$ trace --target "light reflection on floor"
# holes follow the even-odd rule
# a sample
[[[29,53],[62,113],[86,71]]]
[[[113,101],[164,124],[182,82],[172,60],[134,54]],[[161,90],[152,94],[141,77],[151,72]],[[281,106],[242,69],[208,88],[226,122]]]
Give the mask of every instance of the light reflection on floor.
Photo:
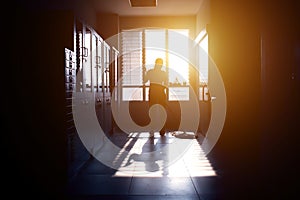
[[[151,140],[149,137],[149,133],[145,132],[141,133],[132,133],[128,135],[128,140],[124,147],[125,149],[134,137],[136,140],[134,144],[116,172],[113,176],[116,177],[182,177],[200,177],[215,176],[217,175],[201,148],[199,139],[189,139],[191,143],[185,154],[174,162],[170,163],[168,153],[164,152],[160,152],[160,148],[167,148],[177,139],[169,133],[164,137],[160,137],[159,133],[155,133],[155,138]],[[159,153],[154,154],[148,153],[154,151]],[[125,150],[121,149],[120,154],[122,154]],[[118,154],[115,159],[118,160]]]

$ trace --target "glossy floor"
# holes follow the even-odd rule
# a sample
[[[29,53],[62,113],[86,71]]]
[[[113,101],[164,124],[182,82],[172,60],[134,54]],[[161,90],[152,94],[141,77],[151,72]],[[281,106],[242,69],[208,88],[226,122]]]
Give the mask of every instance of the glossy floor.
[[[205,199],[209,200],[222,198],[222,189],[220,179],[221,176],[211,163],[207,158],[201,147],[201,137],[196,139],[193,134],[180,134],[174,135],[167,133],[163,137],[156,133],[154,139],[150,139],[148,133],[133,133],[129,135],[118,133],[114,133],[109,139],[118,151],[115,153],[109,149],[105,148],[101,149],[100,153],[96,154],[89,159],[80,169],[76,176],[70,178],[70,182],[68,188],[68,193],[71,199]]]

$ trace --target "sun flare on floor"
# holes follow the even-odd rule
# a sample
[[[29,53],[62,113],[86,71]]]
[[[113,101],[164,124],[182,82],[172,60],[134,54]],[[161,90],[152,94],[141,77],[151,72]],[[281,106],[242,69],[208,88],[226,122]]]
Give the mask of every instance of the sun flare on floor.
[[[175,137],[168,133],[165,137],[161,137],[157,131],[153,140],[149,139],[149,132],[143,132],[141,133],[132,133],[128,135],[129,139],[123,148],[124,151],[120,151],[119,155],[116,156],[114,162],[121,162],[120,166],[114,175],[116,177],[126,177],[130,176],[137,177],[194,177],[215,176],[217,175],[202,149],[198,139],[184,139]],[[171,149],[171,145],[176,143],[179,140],[184,140],[189,142],[189,145],[183,153],[175,160],[169,160],[172,159],[169,152]],[[129,143],[133,142],[134,139],[135,141],[132,147],[124,157],[125,148],[128,149]],[[122,161],[119,160],[122,156]]]

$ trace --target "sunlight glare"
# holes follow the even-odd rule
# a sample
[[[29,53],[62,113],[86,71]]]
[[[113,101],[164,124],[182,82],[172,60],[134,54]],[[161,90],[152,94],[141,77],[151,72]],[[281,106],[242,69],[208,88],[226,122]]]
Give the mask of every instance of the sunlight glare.
[[[168,166],[168,155],[158,155],[164,157],[158,159],[153,157],[153,155],[149,154],[145,154],[144,148],[154,147],[158,145],[162,145],[161,141],[159,137],[154,139],[153,143],[149,143],[149,139],[144,137],[150,133],[144,131],[143,134],[137,133],[131,133],[130,136],[131,137],[125,145],[119,155],[116,156],[116,160],[119,160],[123,156],[123,160],[121,164],[119,170],[112,176],[119,177],[129,176],[138,177],[194,177],[213,176],[217,175],[203,151],[200,145],[197,140],[193,140],[192,144],[183,156],[175,162]],[[133,137],[136,137],[137,139],[132,147],[129,152],[124,154],[125,151],[124,148],[128,148],[129,144],[133,141]],[[169,147],[167,142],[165,147]],[[166,136],[171,138],[173,136]],[[158,167],[163,166],[165,167]]]

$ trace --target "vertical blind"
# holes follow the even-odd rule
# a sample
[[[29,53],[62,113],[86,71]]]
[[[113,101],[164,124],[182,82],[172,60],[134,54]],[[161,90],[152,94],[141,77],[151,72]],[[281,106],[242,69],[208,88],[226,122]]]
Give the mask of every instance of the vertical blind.
[[[125,86],[140,86],[143,84],[142,77],[142,32],[140,31],[123,31],[121,35],[122,47],[121,45],[122,51],[121,63],[122,65],[122,85]]]

